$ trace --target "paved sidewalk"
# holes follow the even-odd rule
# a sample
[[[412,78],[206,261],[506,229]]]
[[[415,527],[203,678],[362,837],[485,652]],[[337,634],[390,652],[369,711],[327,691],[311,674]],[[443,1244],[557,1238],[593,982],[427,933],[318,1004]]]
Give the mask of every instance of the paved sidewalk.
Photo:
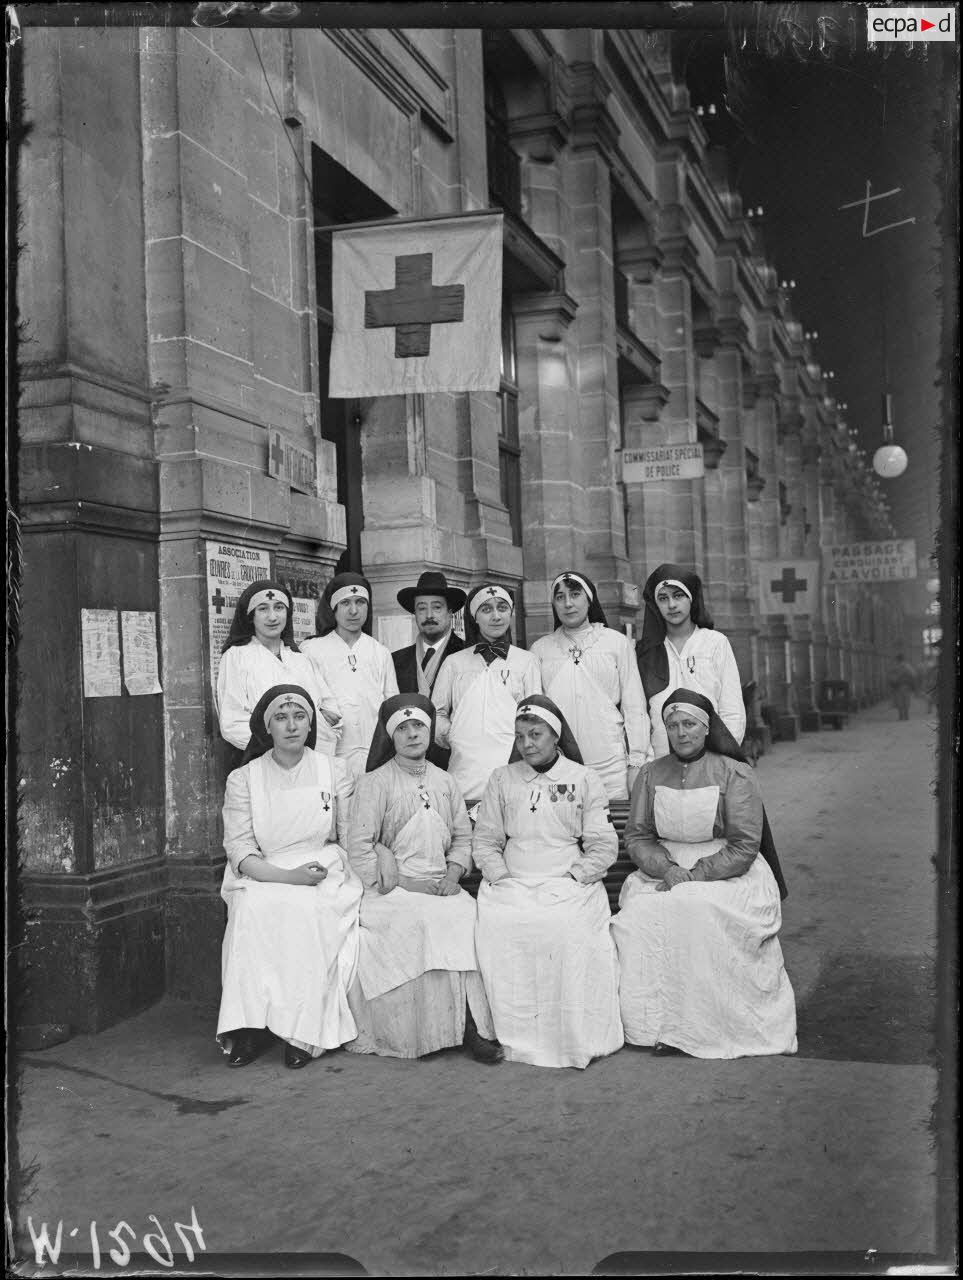
[[[119,1270],[106,1253],[122,1239],[144,1256],[143,1234],[164,1227],[178,1265],[186,1255],[173,1223],[189,1224],[194,1209],[209,1258],[258,1274],[295,1274],[290,1254],[302,1255],[302,1274],[349,1274],[314,1255],[337,1252],[382,1275],[583,1275],[616,1251],[659,1253],[796,1253],[805,1272],[819,1250],[928,1254],[935,1248],[936,1160],[929,1124],[934,1095],[931,986],[935,946],[933,752],[935,733],[924,718],[900,724],[886,707],[854,717],[849,728],[778,745],[759,762],[759,775],[790,890],[781,937],[801,1012],[798,1056],[718,1062],[656,1057],[630,1047],[582,1072],[509,1065],[484,1068],[456,1049],[413,1063],[337,1052],[296,1073],[283,1070],[279,1048],[243,1071],[228,1071],[213,1040],[214,1010],[168,1001],[110,1030],[23,1056],[15,1122],[21,1172],[11,1209],[19,1258],[35,1272],[32,1234],[62,1224],[62,1250],[90,1255],[92,1220],[104,1270]]]

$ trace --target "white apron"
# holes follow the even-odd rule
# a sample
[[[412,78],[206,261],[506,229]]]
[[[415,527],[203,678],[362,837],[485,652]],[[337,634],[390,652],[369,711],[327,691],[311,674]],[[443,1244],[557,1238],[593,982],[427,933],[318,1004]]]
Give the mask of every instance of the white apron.
[[[380,707],[385,697],[381,684],[372,679],[366,665],[359,662],[352,670],[349,665],[343,678],[338,684],[336,693],[343,717],[341,738],[336,751],[337,756],[344,759],[351,777],[356,780],[365,769],[369,750]]]
[[[624,1042],[619,1014],[617,962],[608,927],[611,913],[603,884],[581,885],[566,874],[580,855],[574,832],[575,804],[556,786],[553,802],[549,783],[532,781],[529,796],[512,810],[512,834],[503,853],[511,875],[493,885],[484,880],[479,890],[476,944],[479,966],[491,1006],[495,1029],[507,1060],[554,1067],[585,1067],[593,1058],[615,1052]]]
[[[347,869],[347,857],[338,845],[324,842],[334,810],[332,769],[327,757],[307,752],[303,760],[315,763],[312,777],[317,784],[281,791],[271,787],[266,755],[250,765],[251,808],[255,839],[268,862],[289,869],[314,860],[328,868],[328,877],[316,887],[260,882],[235,873],[228,862],[220,891],[228,907],[228,920],[222,946],[222,995],[216,1035],[229,1050],[230,1032],[242,1028],[266,1027],[279,1037],[316,1056],[353,1038],[357,1031],[347,1003],[347,991],[356,970],[359,943],[358,910],[363,886]]]
[[[546,690],[547,695],[558,705],[573,731],[585,764],[600,776],[609,800],[627,799],[627,751],[622,715],[618,707],[594,679],[584,662],[576,662],[570,654]],[[583,653],[598,639],[595,634],[583,649]]]
[[[620,912],[611,922],[621,968],[620,1001],[626,1040],[639,1046],[664,1042],[696,1057],[722,1058],[796,1052],[795,1002],[778,939],[781,911],[778,888],[768,864],[759,853],[746,873],[726,880],[685,882],[668,891],[656,891],[657,881],[639,871],[628,877],[620,895]],[[656,786],[653,817],[663,845],[675,861],[687,870],[725,845],[725,839],[712,836],[720,793],[717,785],[688,790]]]
[[[458,785],[468,809],[479,802],[493,770],[507,763],[514,743],[517,704],[512,694],[510,669],[505,661],[497,659],[474,679],[453,710],[449,738],[451,753],[448,770]]]
[[[442,897],[411,892],[399,886],[384,896],[375,887],[366,891],[362,902],[359,978],[365,998],[372,999],[432,970],[473,971],[477,969],[474,940],[476,909],[472,897],[461,889],[454,895]],[[423,802],[398,834],[393,849],[401,876],[438,881],[444,876],[447,866],[445,852],[451,840],[447,825],[430,803]]]

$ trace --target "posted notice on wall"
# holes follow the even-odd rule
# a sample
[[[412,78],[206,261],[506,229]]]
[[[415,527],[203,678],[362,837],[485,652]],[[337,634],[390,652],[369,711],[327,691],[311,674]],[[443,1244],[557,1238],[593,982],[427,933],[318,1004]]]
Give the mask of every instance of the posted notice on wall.
[[[316,620],[317,600],[292,595],[293,609],[293,629],[295,642],[299,643],[316,635]]]
[[[212,685],[216,686],[216,676],[222,647],[228,635],[238,598],[252,582],[270,577],[270,557],[268,551],[217,541],[206,541],[207,605]]]
[[[876,541],[835,545],[823,550],[824,582],[829,583],[891,581],[915,579],[917,575],[916,539],[893,539]]]
[[[661,446],[646,449],[622,451],[622,482],[627,483],[643,483],[671,479],[690,479],[702,477],[704,473],[703,447],[700,443]]]
[[[121,696],[121,658],[117,611],[113,609],[81,609],[81,625],[84,698]]]
[[[134,611],[122,610],[121,615],[121,630],[123,646],[123,681],[128,693],[132,696],[150,695],[162,692],[159,677],[156,613],[152,611]]]

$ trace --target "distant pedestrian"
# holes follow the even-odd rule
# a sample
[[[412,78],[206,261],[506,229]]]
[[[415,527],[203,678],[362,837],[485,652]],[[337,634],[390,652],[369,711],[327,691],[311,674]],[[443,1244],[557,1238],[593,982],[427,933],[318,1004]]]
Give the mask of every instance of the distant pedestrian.
[[[916,671],[906,659],[904,654],[900,653],[896,657],[896,662],[888,674],[888,683],[892,694],[894,706],[897,707],[899,720],[908,720],[912,694],[916,691],[917,679]]]

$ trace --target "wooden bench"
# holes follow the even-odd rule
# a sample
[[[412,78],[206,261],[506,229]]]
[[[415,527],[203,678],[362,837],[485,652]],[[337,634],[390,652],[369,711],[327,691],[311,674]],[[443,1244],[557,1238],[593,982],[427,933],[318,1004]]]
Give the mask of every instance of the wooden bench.
[[[625,828],[629,810],[629,800],[611,802],[610,809],[613,825],[619,838],[619,857],[606,874],[602,882],[608,895],[610,907],[613,914],[617,912],[619,895],[625,878],[637,868],[625,854],[623,845]],[[461,886],[475,898],[481,881],[481,873],[476,868],[461,880]]]

